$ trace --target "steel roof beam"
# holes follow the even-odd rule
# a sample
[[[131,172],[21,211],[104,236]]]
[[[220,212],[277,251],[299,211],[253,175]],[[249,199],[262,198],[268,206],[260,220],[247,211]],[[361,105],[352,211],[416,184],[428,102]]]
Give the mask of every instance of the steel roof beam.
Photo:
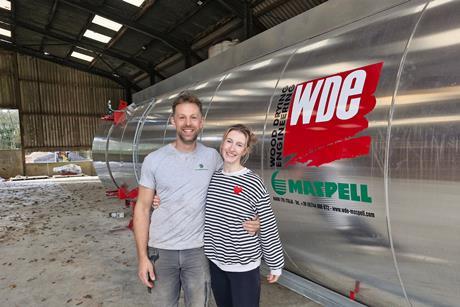
[[[74,46],[80,46],[95,52],[103,53],[107,55],[125,62],[137,67],[142,70],[150,73],[151,69],[148,64],[139,61],[123,55],[119,53],[109,49],[104,49],[96,46],[92,44],[76,40],[68,37],[61,34],[56,33],[52,31],[46,31],[38,27],[28,23],[22,21],[16,20],[11,22],[30,31],[32,31],[51,38],[56,39]],[[166,78],[160,73],[156,71],[154,72],[161,78]]]
[[[93,20],[94,15],[89,17],[88,17],[85,25],[80,31],[77,38],[76,37],[76,42],[80,43],[83,36],[86,30],[91,23],[92,18]],[[77,44],[73,44],[73,46],[71,46],[66,55],[65,58],[69,58],[75,49],[76,45]],[[89,65],[91,69],[92,67],[91,63],[92,63],[96,62],[94,60],[90,62],[90,65]],[[99,56],[98,54],[97,56]]]
[[[48,16],[47,23],[45,26],[45,31],[47,31],[49,30],[56,13],[59,1],[60,0],[54,0],[54,2],[51,11],[50,11]],[[44,49],[44,45],[47,37],[43,35],[40,46],[40,50],[42,53]]]
[[[88,2],[84,2],[84,5],[75,2],[70,0],[60,0],[61,2],[73,7],[107,18],[115,22],[122,24],[127,27],[135,31],[145,35],[152,38],[156,39],[162,42],[171,48],[185,55],[189,47],[184,43],[173,39],[161,33],[143,25],[133,22],[127,18],[114,14],[103,9],[93,5]]]
[[[231,12],[239,18],[243,20],[245,24],[245,31],[247,31],[246,28],[252,26],[248,24],[248,20],[256,27],[258,31],[262,32],[268,29],[264,25],[256,19],[253,18],[252,9],[249,2],[242,3],[238,1],[220,0],[216,1],[221,4],[221,6]],[[250,37],[245,37],[248,38]]]
[[[254,35],[254,19],[253,17],[251,8],[249,3],[245,1],[244,6],[244,33],[245,39],[248,39]]]
[[[208,4],[211,2],[207,1],[202,4],[202,5],[197,7],[193,9],[188,12],[165,31],[165,33],[170,33],[176,29],[195,15]],[[158,40],[151,40],[150,42],[143,46],[142,47],[134,56],[138,56],[139,55],[146,50],[148,50],[153,44],[153,43]],[[202,58],[192,50],[191,49],[192,53],[191,54],[200,61],[201,61],[205,60]]]
[[[110,73],[96,68],[88,68],[88,66],[72,61],[58,57],[50,55],[45,55],[41,52],[36,50],[16,45],[12,43],[7,43],[0,41],[0,48],[35,57],[62,65],[74,68],[83,71],[104,77],[109,79],[119,84],[125,88],[129,87],[135,89],[133,90],[139,91],[141,88],[127,79],[121,76],[117,77]]]
[[[16,25],[15,27],[14,23],[8,22],[10,23],[11,39],[15,44],[16,41]],[[16,16],[16,5],[17,5],[15,1],[11,1],[11,12],[10,10],[11,18],[14,20]]]
[[[156,0],[146,0],[141,7],[141,8],[132,18],[131,16],[131,20],[135,22],[136,21],[144,15],[154,4]],[[105,50],[111,49],[125,33],[128,28],[126,27],[122,27],[103,48]],[[93,61],[90,66],[93,67],[96,63],[96,61]],[[129,58],[134,59],[136,58],[136,54],[135,56],[130,55]],[[94,13],[90,15],[94,16]],[[98,57],[96,60],[100,59]]]
[[[252,3],[252,7],[255,7],[265,1],[266,0],[256,0],[256,1]]]
[[[281,1],[276,1],[270,4],[262,10],[256,14],[256,18],[257,17],[261,16],[275,9],[288,2],[290,0],[279,0]]]
[[[242,27],[243,23],[239,18],[235,17],[218,29],[204,37],[198,40],[192,44],[192,49],[196,50],[200,50],[204,48],[208,47],[219,38],[225,37],[230,33]],[[173,65],[181,60],[180,54],[177,54],[168,58],[156,65],[157,69],[161,69],[164,67],[168,67]],[[144,73],[138,75],[133,78],[136,82],[140,82],[150,76]]]

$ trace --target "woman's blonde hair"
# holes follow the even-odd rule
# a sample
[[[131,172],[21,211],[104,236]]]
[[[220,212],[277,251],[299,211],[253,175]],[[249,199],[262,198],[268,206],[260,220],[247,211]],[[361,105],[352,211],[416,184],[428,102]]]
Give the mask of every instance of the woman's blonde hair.
[[[220,150],[222,153],[222,146],[226,138],[231,131],[238,131],[245,135],[246,139],[246,151],[245,155],[243,155],[241,159],[241,163],[242,165],[246,163],[253,148],[257,141],[257,139],[255,135],[250,128],[242,124],[237,124],[229,127],[223,135]]]

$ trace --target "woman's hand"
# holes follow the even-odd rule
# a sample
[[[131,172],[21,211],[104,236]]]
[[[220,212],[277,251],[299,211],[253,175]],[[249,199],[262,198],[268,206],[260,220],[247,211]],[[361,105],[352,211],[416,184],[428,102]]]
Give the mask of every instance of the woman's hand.
[[[158,195],[159,194],[155,194],[153,198],[152,205],[153,209],[158,209],[160,206],[160,199]]]
[[[280,275],[269,274],[267,277],[268,284],[269,283],[273,283],[277,282],[280,276]]]
[[[243,222],[243,228],[251,235],[255,235],[260,229],[260,220],[258,216],[256,215],[255,217],[250,220]]]

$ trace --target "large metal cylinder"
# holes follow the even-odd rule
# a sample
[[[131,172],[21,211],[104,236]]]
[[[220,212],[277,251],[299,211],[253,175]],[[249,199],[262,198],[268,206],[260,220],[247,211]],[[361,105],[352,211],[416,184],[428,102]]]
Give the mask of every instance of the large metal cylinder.
[[[136,187],[143,158],[150,152],[174,140],[176,132],[169,123],[172,102],[181,90],[192,90],[202,101],[206,116],[201,142],[217,149],[226,126],[242,122],[253,128],[260,141],[247,164],[262,176],[271,194],[287,259],[287,270],[348,297],[359,280],[358,301],[374,306],[455,306],[460,300],[460,81],[460,1],[411,1],[254,60],[223,73],[168,92],[161,93],[138,105],[122,125],[102,127],[94,140],[93,156],[98,174],[107,187]]]

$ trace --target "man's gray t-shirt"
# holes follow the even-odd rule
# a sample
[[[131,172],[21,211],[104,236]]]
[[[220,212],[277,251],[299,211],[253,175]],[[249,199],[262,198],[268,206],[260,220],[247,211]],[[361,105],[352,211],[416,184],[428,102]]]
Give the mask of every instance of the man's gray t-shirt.
[[[156,191],[160,198],[160,207],[152,212],[150,225],[148,245],[156,248],[178,250],[203,247],[203,236],[206,194],[210,180],[214,172],[222,167],[222,159],[216,150],[197,143],[196,149],[192,152],[180,152],[171,143],[147,155],[142,165],[140,185]]]

